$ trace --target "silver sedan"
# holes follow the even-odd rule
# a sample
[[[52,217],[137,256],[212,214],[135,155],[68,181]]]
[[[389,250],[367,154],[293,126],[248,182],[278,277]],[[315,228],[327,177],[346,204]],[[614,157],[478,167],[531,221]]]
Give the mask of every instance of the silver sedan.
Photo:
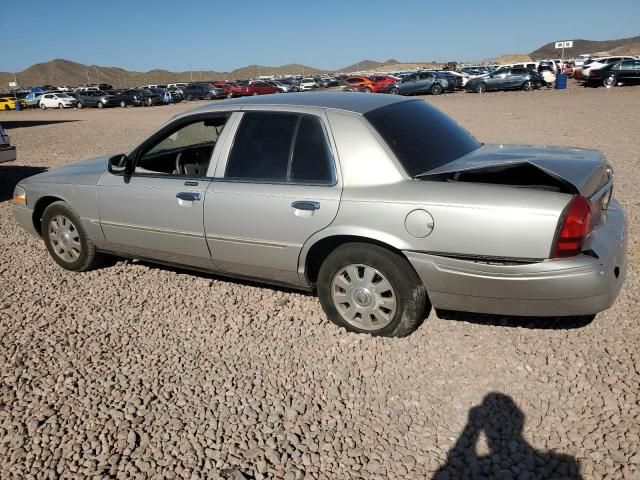
[[[624,211],[612,197],[613,173],[600,151],[534,146],[484,145],[444,114],[419,99],[353,93],[316,93],[255,97],[212,103],[175,117],[129,153],[83,161],[28,178],[16,185],[13,202],[14,217],[25,230],[42,238],[55,263],[75,272],[95,268],[107,254],[141,259],[316,291],[328,318],[349,330],[387,336],[405,336],[419,326],[431,308],[514,315],[555,316],[592,315],[611,306],[625,277],[627,229]]]

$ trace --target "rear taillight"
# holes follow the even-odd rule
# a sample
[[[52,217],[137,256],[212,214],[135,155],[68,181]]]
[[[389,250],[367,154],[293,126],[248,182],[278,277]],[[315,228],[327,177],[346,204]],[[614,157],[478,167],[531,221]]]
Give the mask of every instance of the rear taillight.
[[[555,243],[551,254],[551,258],[560,258],[573,256],[579,254],[582,248],[585,238],[589,234],[591,226],[591,209],[589,201],[583,196],[575,195],[560,220],[559,229]]]
[[[591,77],[597,77],[599,74],[600,73],[596,70],[590,70],[589,75]]]

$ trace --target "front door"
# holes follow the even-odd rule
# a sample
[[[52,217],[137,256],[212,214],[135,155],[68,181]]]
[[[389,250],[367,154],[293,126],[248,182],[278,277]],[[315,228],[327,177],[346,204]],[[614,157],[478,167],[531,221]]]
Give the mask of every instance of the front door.
[[[180,119],[159,132],[141,146],[134,155],[135,166],[132,175],[105,174],[98,185],[98,206],[101,225],[106,239],[114,251],[175,263],[208,268],[211,264],[211,258],[204,233],[203,212],[207,188],[210,182],[206,175],[217,141],[226,121],[226,116],[214,115],[187,120]]]
[[[307,114],[268,112],[243,112],[241,116],[232,146],[226,158],[221,158],[205,198],[205,231],[216,269],[240,275],[265,278],[291,284],[300,284],[300,279],[297,270],[299,254],[304,243],[313,234],[329,225],[337,214],[341,191],[323,117]]]

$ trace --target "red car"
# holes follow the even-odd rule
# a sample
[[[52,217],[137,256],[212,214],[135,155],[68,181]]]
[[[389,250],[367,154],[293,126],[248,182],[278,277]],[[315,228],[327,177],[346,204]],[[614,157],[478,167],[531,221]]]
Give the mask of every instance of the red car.
[[[377,75],[370,77],[373,81],[375,81],[378,86],[378,91],[384,91],[390,85],[397,82],[399,79],[395,77],[388,75]]]
[[[248,83],[238,84],[236,88],[231,88],[230,93],[232,97],[244,96],[261,95],[279,93],[279,89],[278,88],[267,83],[262,81],[252,81]]]
[[[224,93],[227,98],[232,98],[236,96],[241,96],[241,90],[242,92],[241,86],[234,82],[222,81],[213,82],[213,86],[224,89]]]

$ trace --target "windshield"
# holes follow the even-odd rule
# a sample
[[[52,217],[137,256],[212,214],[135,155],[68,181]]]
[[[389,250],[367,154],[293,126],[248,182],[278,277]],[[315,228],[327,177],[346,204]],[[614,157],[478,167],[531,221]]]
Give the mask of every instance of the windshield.
[[[415,177],[446,164],[463,156],[482,146],[473,136],[449,117],[435,108],[419,100],[398,103],[369,112],[365,116],[387,143],[409,175]]]

